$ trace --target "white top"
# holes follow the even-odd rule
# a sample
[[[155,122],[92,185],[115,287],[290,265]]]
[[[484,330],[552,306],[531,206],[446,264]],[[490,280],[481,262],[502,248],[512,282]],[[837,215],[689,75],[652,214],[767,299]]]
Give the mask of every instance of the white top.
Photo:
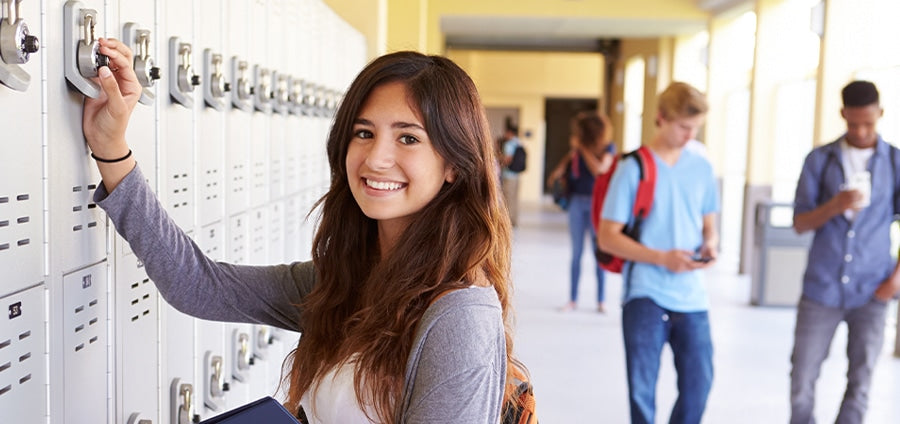
[[[357,400],[354,388],[355,357],[349,361],[325,374],[322,379],[301,397],[300,404],[305,412],[310,424],[327,423],[370,424],[374,422],[367,418]],[[367,412],[373,419],[377,417],[375,410],[368,406]],[[310,399],[310,390],[315,398]]]
[[[851,146],[844,138],[840,143],[842,159],[842,165],[844,172],[845,180],[844,189],[856,189],[863,193],[863,197],[862,206],[867,206],[869,202],[869,198],[871,191],[871,183],[870,176],[867,170],[868,163],[875,151],[875,147],[865,148],[858,148]],[[852,209],[848,209],[844,211],[844,215],[848,220],[853,221],[857,213]]]

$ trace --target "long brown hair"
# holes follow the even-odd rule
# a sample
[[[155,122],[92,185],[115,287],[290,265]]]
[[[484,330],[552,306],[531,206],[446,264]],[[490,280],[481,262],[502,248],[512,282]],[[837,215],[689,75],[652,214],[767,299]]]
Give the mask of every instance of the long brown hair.
[[[494,287],[503,310],[509,375],[512,369],[512,354],[510,264],[511,228],[493,172],[495,153],[485,114],[474,83],[462,69],[446,58],[410,52],[398,52],[380,57],[369,64],[351,84],[336,114],[326,147],[332,176],[329,190],[316,205],[322,211],[311,254],[319,277],[315,288],[302,304],[301,338],[291,357],[287,406],[296,410],[302,395],[313,388],[326,372],[354,357],[356,367],[354,388],[360,404],[372,404],[380,422],[394,422],[402,393],[406,365],[416,330],[427,307],[442,293],[476,284]],[[364,101],[375,87],[398,80],[406,85],[411,106],[417,108],[433,146],[455,173],[454,182],[445,182],[435,198],[416,214],[387,257],[380,257],[376,221],[364,215],[350,192],[345,161],[354,122]]]

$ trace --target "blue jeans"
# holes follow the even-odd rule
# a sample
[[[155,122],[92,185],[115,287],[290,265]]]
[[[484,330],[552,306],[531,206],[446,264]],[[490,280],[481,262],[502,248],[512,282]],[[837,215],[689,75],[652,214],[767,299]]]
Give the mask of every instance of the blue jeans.
[[[847,355],[848,359],[847,386],[836,423],[861,423],[866,412],[873,368],[883,345],[887,304],[873,299],[863,306],[853,309],[843,309],[824,306],[803,296],[798,304],[794,346],[791,358],[791,424],[814,424],[814,395],[815,383],[819,376],[822,363],[828,355],[830,346],[837,327],[841,321],[847,322],[848,332]]]
[[[572,246],[572,255],[570,267],[570,301],[577,302],[579,281],[581,273],[581,259],[584,249],[584,240],[586,232],[591,240],[589,244],[591,249],[596,249],[596,234],[592,226],[590,214],[591,210],[591,195],[574,194],[571,198],[568,210],[569,228]],[[597,302],[604,302],[604,270],[593,260],[597,283]],[[593,257],[593,251],[589,254]]]
[[[700,423],[713,380],[712,347],[708,315],[706,311],[689,313],[674,312],[661,308],[649,298],[637,298],[629,301],[623,306],[622,318],[625,347],[631,418],[633,424],[653,423],[655,419],[655,396],[662,349],[668,341],[672,350],[677,374],[678,397],[672,410],[669,422],[675,424]]]

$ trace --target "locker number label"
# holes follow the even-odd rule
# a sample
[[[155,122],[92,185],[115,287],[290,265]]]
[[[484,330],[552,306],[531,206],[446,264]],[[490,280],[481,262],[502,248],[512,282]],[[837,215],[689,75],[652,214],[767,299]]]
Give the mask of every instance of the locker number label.
[[[11,304],[9,307],[9,319],[12,319],[17,317],[21,315],[22,313],[22,305],[21,301]]]

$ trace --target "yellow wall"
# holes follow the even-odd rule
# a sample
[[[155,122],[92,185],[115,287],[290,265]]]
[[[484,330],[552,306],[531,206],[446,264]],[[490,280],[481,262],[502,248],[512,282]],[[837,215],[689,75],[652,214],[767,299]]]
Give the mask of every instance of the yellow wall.
[[[655,131],[655,120],[657,105],[657,96],[671,81],[674,47],[674,39],[669,38],[661,39],[628,39],[622,40],[620,50],[620,60],[616,62],[614,82],[611,95],[612,105],[610,115],[614,128],[614,139],[621,150],[624,139],[624,108],[619,106],[624,104],[624,80],[625,66],[629,59],[640,56],[644,58],[646,65],[644,79],[644,93],[642,131],[642,143],[646,143],[653,135]]]
[[[543,166],[545,143],[544,100],[549,97],[572,98],[603,98],[604,59],[599,53],[558,53],[449,50],[446,55],[468,72],[474,81],[486,107],[507,107],[520,109],[519,126],[521,136],[527,131],[531,132],[531,138],[521,137],[529,152],[527,169],[520,177],[520,198],[522,202],[536,203],[540,201],[543,185]]]
[[[369,59],[379,56],[385,53],[387,22],[387,0],[366,0],[362,1],[350,0],[323,0],[323,2],[348,23],[356,29],[366,38],[367,52]]]

